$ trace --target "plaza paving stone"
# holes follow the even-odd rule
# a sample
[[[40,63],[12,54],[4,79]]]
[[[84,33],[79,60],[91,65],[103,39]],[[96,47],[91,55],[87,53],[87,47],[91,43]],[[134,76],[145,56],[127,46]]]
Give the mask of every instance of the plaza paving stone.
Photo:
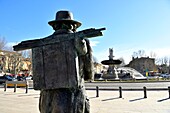
[[[119,98],[119,92],[117,91],[99,91],[99,97],[96,97],[96,91],[94,90],[87,90],[87,94],[90,100],[91,107],[90,108],[91,113],[170,113],[170,103],[169,94],[167,90],[165,91],[148,91],[147,94],[147,98],[144,98],[143,99],[144,95],[143,91],[123,91],[122,94],[123,98]],[[28,93],[25,93],[25,89],[23,88],[17,88],[15,94],[13,88],[7,88],[7,90],[5,93],[3,88],[0,88],[0,113],[39,113],[38,107],[39,95],[39,91],[36,91],[32,89],[29,89]]]

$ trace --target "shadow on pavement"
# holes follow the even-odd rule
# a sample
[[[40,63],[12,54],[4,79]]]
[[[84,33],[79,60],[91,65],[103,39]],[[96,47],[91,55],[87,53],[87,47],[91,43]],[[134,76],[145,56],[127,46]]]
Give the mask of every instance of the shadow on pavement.
[[[29,96],[39,96],[39,94],[26,94],[24,95],[18,95],[18,97],[22,97]]]
[[[156,102],[160,102],[170,99],[170,98],[167,98],[159,100]]]
[[[118,97],[114,97],[116,98],[112,98],[101,100],[104,101],[114,100],[117,99],[122,99]]]
[[[4,95],[15,95],[26,94],[24,93],[16,93],[12,92],[10,93],[9,91],[8,93],[4,93]]]
[[[90,99],[97,98],[99,97],[88,97]]]
[[[136,98],[138,99],[129,100],[129,102],[132,102],[145,99],[147,98]]]

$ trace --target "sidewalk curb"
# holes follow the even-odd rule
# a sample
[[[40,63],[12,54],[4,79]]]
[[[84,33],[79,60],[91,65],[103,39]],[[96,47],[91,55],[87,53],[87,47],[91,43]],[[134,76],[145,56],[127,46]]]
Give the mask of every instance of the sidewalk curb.
[[[167,88],[147,88],[147,91],[166,91],[169,89]],[[106,91],[117,91],[120,89],[116,88],[99,88],[99,90]],[[141,88],[142,89],[137,89],[133,88],[135,89],[129,88],[122,88],[122,91],[141,91],[145,90]],[[84,88],[87,90],[96,90],[96,88]]]
[[[109,81],[111,80],[106,81],[102,80],[104,81],[96,81],[88,82],[90,81],[85,81],[85,83],[151,83],[164,82],[170,82],[170,80],[164,81],[128,81],[130,82],[124,81]]]

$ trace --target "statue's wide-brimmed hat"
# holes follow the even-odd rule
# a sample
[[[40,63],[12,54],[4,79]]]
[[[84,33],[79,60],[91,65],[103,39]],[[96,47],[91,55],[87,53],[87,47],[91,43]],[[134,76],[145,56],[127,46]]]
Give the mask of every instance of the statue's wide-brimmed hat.
[[[81,23],[77,21],[73,20],[73,14],[71,12],[67,11],[58,11],[56,14],[56,19],[52,21],[49,21],[48,24],[52,26],[56,24],[62,23],[63,22],[67,23],[74,24],[76,25],[76,29],[77,28],[81,26]]]

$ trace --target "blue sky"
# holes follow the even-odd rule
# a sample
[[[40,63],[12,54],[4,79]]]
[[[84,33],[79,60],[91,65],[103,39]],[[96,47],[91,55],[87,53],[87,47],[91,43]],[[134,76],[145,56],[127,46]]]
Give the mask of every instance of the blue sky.
[[[0,0],[0,36],[5,38],[8,43],[17,43],[22,41],[31,39],[42,38],[51,34],[55,31],[48,25],[48,21],[55,20],[55,13],[60,10],[68,10],[72,12],[75,20],[79,21],[83,24],[77,31],[93,27],[96,28],[106,27],[106,31],[103,31],[104,36],[94,38],[90,39],[93,46],[93,54],[99,61],[108,59],[108,55],[109,47],[114,49],[115,60],[117,58],[123,57],[126,63],[130,62],[133,52],[140,50],[144,50],[149,57],[150,52],[154,52],[158,55],[155,57],[161,57],[165,56],[170,57],[170,6],[170,0],[104,0],[47,0]]]

